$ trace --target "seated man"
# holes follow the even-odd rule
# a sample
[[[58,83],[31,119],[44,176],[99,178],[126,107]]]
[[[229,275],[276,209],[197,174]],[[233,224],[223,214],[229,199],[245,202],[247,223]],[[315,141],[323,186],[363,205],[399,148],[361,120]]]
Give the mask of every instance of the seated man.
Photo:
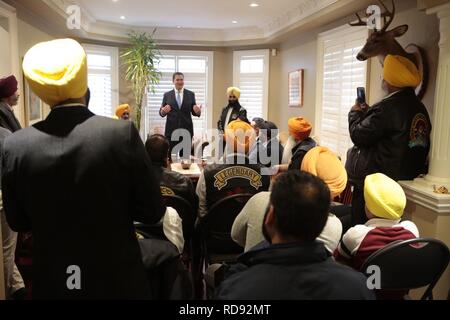
[[[258,130],[254,129],[258,134],[258,138],[256,146],[252,150],[249,154],[249,158],[252,163],[257,163],[262,164],[265,166],[270,167],[281,164],[283,153],[283,147],[280,143],[277,136],[278,132],[278,127],[272,122],[268,121],[264,121],[258,124]]]
[[[401,221],[404,209],[406,205],[406,197],[403,190],[399,184],[385,175],[380,173],[376,173],[366,177],[364,188],[364,197],[366,205],[366,215],[369,221],[363,225],[357,225],[346,232],[334,255],[337,261],[347,264],[358,270],[359,270],[367,258],[373,253],[394,241],[411,239],[419,237],[419,232],[415,224],[410,221]]]
[[[231,235],[234,241],[245,248],[246,252],[264,240],[264,237],[262,233],[264,221],[264,214],[270,200],[271,192],[261,192],[251,198],[236,219],[233,226]],[[303,159],[302,170],[317,176],[327,184],[330,190],[329,202],[343,191],[347,183],[347,175],[343,165],[336,155],[326,148],[322,147],[316,147],[309,151]],[[323,242],[330,255],[332,255],[338,245],[342,235],[342,225],[339,219],[334,215],[329,213],[327,223],[316,240]]]
[[[192,206],[192,207],[196,213],[198,206],[198,198],[196,194],[191,180],[183,175],[179,173],[169,170],[169,154],[170,144],[166,137],[160,134],[156,134],[149,137],[145,143],[145,147],[149,156],[150,156],[155,173],[160,183],[161,191],[162,195],[177,195],[187,200]]]
[[[296,144],[292,150],[292,156],[291,160],[289,164],[289,170],[297,170],[301,168],[303,158],[310,149],[316,147],[317,143],[310,136],[312,129],[312,125],[306,119],[301,117],[291,118],[288,123],[289,131],[290,136],[295,140]]]
[[[253,128],[247,123],[238,119],[230,123],[225,130],[226,148],[226,155],[221,164],[215,164],[206,166],[200,177],[197,187],[197,194],[199,197],[199,209],[198,214],[201,219],[206,215],[208,210],[213,204],[222,199],[233,194],[246,193],[255,194],[259,192],[268,190],[270,182],[269,176],[261,174],[263,166],[258,164],[250,164],[247,155],[255,139]]]
[[[216,292],[216,298],[226,300],[280,300],[323,299],[366,300],[375,298],[373,294],[367,287],[365,275],[338,264],[330,256],[322,243],[315,240],[322,231],[327,221],[330,204],[330,191],[324,182],[312,175],[298,170],[282,174],[275,182],[264,221],[264,235],[271,244],[265,247],[245,253],[238,258],[238,264],[232,267]]]

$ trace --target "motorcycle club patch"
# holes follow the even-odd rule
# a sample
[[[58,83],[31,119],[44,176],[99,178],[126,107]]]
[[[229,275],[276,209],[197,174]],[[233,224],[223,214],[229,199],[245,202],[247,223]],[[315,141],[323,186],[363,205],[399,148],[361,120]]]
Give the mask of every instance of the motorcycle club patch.
[[[427,119],[424,114],[418,113],[414,118],[412,122],[410,134],[409,148],[421,147],[426,148],[429,144],[429,132],[430,130]]]
[[[175,194],[175,192],[171,189],[167,187],[163,186],[160,187],[161,190],[161,194],[164,196],[174,196]]]
[[[262,186],[262,177],[259,173],[252,169],[247,167],[241,166],[234,166],[222,170],[214,175],[215,181],[214,186],[219,190],[223,189],[227,185],[229,180],[237,178],[241,178],[249,180],[251,185],[257,190]]]

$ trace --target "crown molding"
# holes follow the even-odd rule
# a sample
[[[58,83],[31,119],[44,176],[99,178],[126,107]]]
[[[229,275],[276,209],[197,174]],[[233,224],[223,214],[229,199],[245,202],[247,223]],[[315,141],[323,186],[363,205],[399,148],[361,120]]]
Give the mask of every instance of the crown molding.
[[[299,22],[308,17],[317,13],[323,9],[332,5],[338,2],[338,0],[303,0],[298,6],[273,19],[267,23],[260,26],[263,30],[264,34],[264,37],[270,37],[279,32]]]
[[[184,42],[212,42],[221,43],[247,41],[256,41],[263,42],[274,35],[279,33],[288,28],[293,24],[297,23],[329,6],[339,2],[338,0],[303,0],[298,6],[271,20],[252,27],[220,29],[180,28],[158,27],[155,35],[155,39],[160,42],[169,42],[173,41]],[[119,24],[96,20],[91,13],[76,0],[40,0],[63,18],[67,18],[66,8],[71,5],[77,5],[81,8],[82,18],[81,24],[82,32],[91,38],[127,38],[127,34],[132,30],[147,32],[152,32],[155,26],[143,27],[135,27],[123,24]]]
[[[219,47],[264,45],[276,43],[285,37],[291,35],[295,32],[300,32],[332,22],[363,8],[374,0],[302,0],[297,7],[284,14],[269,21],[264,21],[260,24],[252,27],[219,29],[158,27],[154,39],[161,45],[204,46]],[[84,41],[91,41],[124,44],[128,43],[128,33],[133,30],[143,32],[152,32],[156,27],[137,27],[119,23],[114,23],[96,20],[88,10],[79,4],[79,0],[26,0],[3,0],[16,8],[21,19],[51,35],[58,36],[72,37]],[[66,26],[68,15],[66,10],[69,5],[78,5],[81,10],[81,28],[77,30],[69,30]]]

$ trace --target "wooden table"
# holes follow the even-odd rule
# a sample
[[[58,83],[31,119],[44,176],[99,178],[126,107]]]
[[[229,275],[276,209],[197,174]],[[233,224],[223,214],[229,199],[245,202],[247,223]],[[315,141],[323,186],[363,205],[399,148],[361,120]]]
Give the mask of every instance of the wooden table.
[[[175,172],[177,172],[189,178],[194,181],[198,181],[202,172],[202,168],[196,163],[192,163],[191,167],[190,168],[186,170],[182,168],[181,163],[172,163],[171,166],[171,170]]]

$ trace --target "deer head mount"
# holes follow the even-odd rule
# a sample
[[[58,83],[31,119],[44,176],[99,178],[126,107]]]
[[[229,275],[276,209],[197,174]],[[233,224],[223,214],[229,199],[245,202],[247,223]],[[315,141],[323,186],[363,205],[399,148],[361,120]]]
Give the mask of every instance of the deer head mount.
[[[407,58],[413,62],[416,65],[423,76],[423,81],[416,91],[417,94],[421,99],[424,95],[426,90],[428,79],[428,66],[425,53],[421,48],[415,45],[409,45],[407,49],[412,48],[416,53],[409,53],[397,42],[396,38],[403,36],[408,30],[408,25],[402,25],[389,30],[388,29],[394,19],[396,11],[394,0],[391,0],[392,6],[392,10],[389,10],[382,0],[378,0],[385,11],[380,15],[384,23],[381,29],[373,29],[365,45],[357,55],[357,59],[361,62],[373,57],[377,57],[383,66],[386,55],[399,55]],[[359,14],[360,13],[355,13],[358,19],[358,22],[348,23],[352,26],[367,26],[369,22],[363,20]]]

